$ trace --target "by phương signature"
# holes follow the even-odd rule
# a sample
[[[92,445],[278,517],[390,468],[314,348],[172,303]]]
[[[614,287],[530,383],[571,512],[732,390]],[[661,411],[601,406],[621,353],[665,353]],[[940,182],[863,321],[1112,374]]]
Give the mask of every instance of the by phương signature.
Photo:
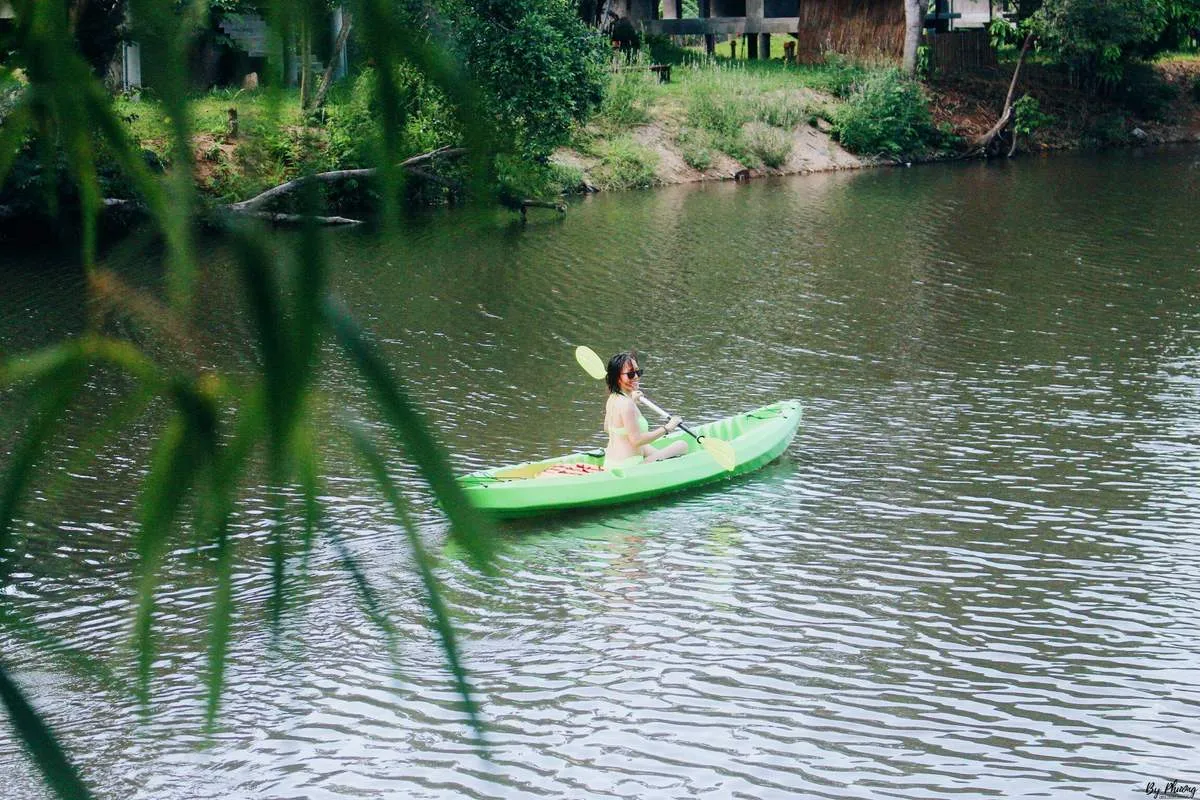
[[[1148,781],[1144,787],[1144,794],[1154,798],[1189,798],[1189,800],[1196,800],[1198,784],[1175,780],[1170,780],[1160,784],[1155,781]]]

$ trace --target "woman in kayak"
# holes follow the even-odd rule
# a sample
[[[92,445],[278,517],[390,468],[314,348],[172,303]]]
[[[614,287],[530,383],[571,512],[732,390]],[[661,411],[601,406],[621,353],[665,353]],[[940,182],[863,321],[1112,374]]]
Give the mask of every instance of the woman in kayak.
[[[683,420],[673,415],[664,425],[651,429],[635,402],[640,393],[639,387],[642,371],[632,353],[624,352],[612,357],[607,364],[606,381],[610,393],[606,405],[604,428],[610,439],[605,451],[605,469],[619,465],[631,457],[640,455],[646,463],[682,455],[688,451],[688,444],[684,441],[677,441],[661,449],[649,445],[675,430]]]

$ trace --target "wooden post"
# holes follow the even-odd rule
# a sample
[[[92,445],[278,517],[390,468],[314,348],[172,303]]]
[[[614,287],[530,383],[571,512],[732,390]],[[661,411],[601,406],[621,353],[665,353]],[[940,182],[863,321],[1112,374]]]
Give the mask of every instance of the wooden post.
[[[746,56],[748,60],[759,58],[759,36],[762,28],[765,0],[745,0],[746,33],[744,35],[747,46]]]
[[[712,34],[705,34],[704,38],[706,54],[711,57],[715,55],[716,47],[716,37]],[[712,0],[699,0],[699,16],[704,19],[711,18],[711,4]]]
[[[759,35],[759,40],[760,56],[762,60],[770,60],[770,43],[771,37],[769,33],[763,33]]]

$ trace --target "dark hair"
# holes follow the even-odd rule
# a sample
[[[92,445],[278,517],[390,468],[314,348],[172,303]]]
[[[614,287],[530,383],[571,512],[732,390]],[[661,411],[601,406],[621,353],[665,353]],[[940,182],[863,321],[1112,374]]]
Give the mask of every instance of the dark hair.
[[[635,354],[631,351],[616,354],[610,358],[607,364],[605,381],[610,392],[614,394],[620,393],[619,382],[620,377],[629,363],[635,360]]]

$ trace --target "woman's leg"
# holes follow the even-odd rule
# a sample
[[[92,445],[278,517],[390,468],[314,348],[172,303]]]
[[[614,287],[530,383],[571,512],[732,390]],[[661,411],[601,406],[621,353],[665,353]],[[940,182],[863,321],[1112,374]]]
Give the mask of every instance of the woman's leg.
[[[688,451],[688,442],[679,440],[666,447],[659,449],[648,445],[643,448],[644,461],[648,463],[651,462],[676,457],[682,455]]]

